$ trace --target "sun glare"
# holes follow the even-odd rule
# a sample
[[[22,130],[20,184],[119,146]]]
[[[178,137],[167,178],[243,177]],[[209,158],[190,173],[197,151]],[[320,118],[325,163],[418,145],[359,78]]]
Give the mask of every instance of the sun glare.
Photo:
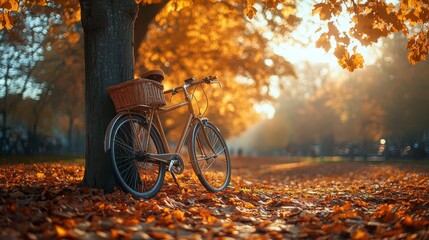
[[[326,53],[323,49],[314,47],[314,44],[305,47],[301,45],[297,44],[292,45],[287,43],[283,43],[278,46],[274,46],[274,52],[279,55],[282,56],[293,64],[297,64],[305,62],[314,63],[314,64],[321,63],[328,63],[333,70],[342,70],[338,63],[338,59],[331,53]],[[380,55],[380,53],[376,49],[367,47],[357,47],[357,51],[361,54],[365,60],[365,65],[370,65],[374,63]]]
[[[295,64],[303,62],[316,63],[327,63],[335,70],[342,70],[338,63],[338,60],[331,51],[327,53],[321,48],[317,48],[315,44],[321,33],[327,30],[327,23],[320,21],[318,16],[312,16],[312,10],[314,2],[310,1],[300,1],[298,4],[298,16],[302,18],[302,22],[291,34],[293,41],[278,44],[273,44],[273,48],[276,54],[283,56],[289,61]],[[356,49],[363,57],[365,61],[364,65],[372,65],[381,54],[373,48],[361,46],[359,42],[353,42]],[[350,18],[347,14],[340,15],[336,21],[337,26],[341,32],[346,32],[351,27]],[[336,42],[333,38],[331,41],[331,46],[335,46]]]
[[[274,106],[270,103],[259,103],[254,106],[255,111],[259,114],[265,119],[272,119],[274,116],[276,111]]]
[[[294,31],[290,33],[292,41],[280,42],[279,39],[273,39],[271,43],[274,53],[283,57],[295,66],[305,63],[314,64],[328,64],[331,75],[341,75],[349,70],[342,69],[337,59],[333,53],[333,49],[328,52],[321,48],[317,48],[315,44],[321,34],[327,27],[326,22],[320,21],[318,16],[312,16],[313,1],[298,1],[298,11],[297,16],[301,18],[302,22]],[[356,50],[364,57],[364,66],[373,64],[381,55],[379,48],[380,42],[374,47],[364,47],[355,41]],[[270,103],[266,102],[255,105],[254,109],[264,118],[270,119],[274,117],[277,108]],[[351,26],[349,15],[339,16],[336,22],[340,31],[347,31]],[[271,84],[269,90],[269,94],[276,99],[280,94],[279,85],[279,77],[270,79]],[[272,39],[273,33],[268,32],[264,35],[268,39]],[[267,59],[264,63],[269,66],[273,64]],[[335,46],[336,42],[332,38],[330,46]],[[322,29],[321,32],[317,30]],[[258,23],[263,25],[264,23]]]

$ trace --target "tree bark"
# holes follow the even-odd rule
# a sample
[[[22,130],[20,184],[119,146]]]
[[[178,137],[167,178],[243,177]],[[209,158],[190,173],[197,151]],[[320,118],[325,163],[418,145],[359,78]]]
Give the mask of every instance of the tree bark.
[[[134,58],[133,53],[134,25],[138,10],[138,7],[134,0],[80,0],[82,25],[84,30],[85,58],[85,92],[86,136],[85,171],[82,185],[112,191],[115,184],[115,176],[112,167],[105,154],[103,146],[104,142],[104,134],[109,122],[113,117],[115,113],[114,107],[106,90],[110,86],[115,85],[133,78],[134,72]]]

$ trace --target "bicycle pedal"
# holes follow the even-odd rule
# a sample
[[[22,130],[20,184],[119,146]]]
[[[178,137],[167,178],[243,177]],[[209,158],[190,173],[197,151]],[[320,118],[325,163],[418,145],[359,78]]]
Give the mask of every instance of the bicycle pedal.
[[[177,161],[178,160],[171,160],[168,167],[167,171],[172,172],[173,168],[173,167]]]

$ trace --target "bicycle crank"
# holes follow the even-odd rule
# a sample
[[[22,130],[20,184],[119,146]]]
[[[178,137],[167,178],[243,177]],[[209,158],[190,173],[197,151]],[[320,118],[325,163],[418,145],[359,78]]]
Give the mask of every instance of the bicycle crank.
[[[168,169],[169,172],[172,172],[176,174],[182,174],[185,168],[184,163],[180,155],[176,154],[175,153],[174,159],[170,160],[170,161]]]

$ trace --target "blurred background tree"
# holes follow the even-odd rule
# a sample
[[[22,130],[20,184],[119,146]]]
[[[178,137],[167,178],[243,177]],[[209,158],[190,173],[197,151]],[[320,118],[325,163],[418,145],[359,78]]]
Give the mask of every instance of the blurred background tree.
[[[210,106],[207,116],[215,121],[226,137],[238,134],[259,118],[252,107],[262,101],[272,101],[270,88],[280,86],[273,84],[272,78],[279,79],[278,83],[282,83],[285,78],[295,76],[293,66],[283,58],[274,53],[269,41],[275,36],[281,37],[285,33],[291,31],[298,22],[296,18],[289,20],[290,25],[282,22],[268,21],[265,16],[260,16],[260,25],[251,24],[242,16],[242,12],[234,9],[226,2],[195,1],[192,5],[179,6],[171,2],[158,14],[145,40],[140,47],[136,71],[140,73],[147,69],[161,69],[167,74],[167,78],[164,82],[167,88],[181,85],[183,80],[191,76],[201,77],[211,75],[218,75],[224,86],[223,91],[212,87],[205,87]],[[178,119],[176,111],[173,116],[169,116],[165,121],[175,135],[180,134],[182,129],[176,129]],[[290,12],[268,9],[263,10],[266,16],[269,12],[274,16],[283,14],[285,18],[291,17],[295,6],[290,5]],[[203,111],[206,107],[202,93],[197,93]],[[275,33],[267,36],[267,32]]]
[[[365,158],[383,153],[387,157],[408,157],[421,158],[427,156],[429,140],[429,126],[427,106],[429,102],[429,96],[425,93],[429,90],[428,73],[428,62],[424,61],[416,65],[411,64],[406,60],[407,52],[402,46],[406,39],[398,34],[384,40],[380,48],[381,54],[373,64],[353,73],[342,72],[339,76],[327,65],[321,65],[318,71],[317,65],[313,65],[312,71],[329,74],[325,75],[308,74],[298,75],[299,81],[294,82],[299,86],[291,86],[293,90],[283,92],[279,100],[279,105],[273,118],[265,121],[261,128],[253,129],[250,136],[242,137],[247,139],[247,145],[234,141],[237,147],[256,149],[263,151],[276,149],[277,151],[290,149],[294,145],[294,152],[303,155],[312,155],[312,151],[317,148],[319,155],[342,155],[351,156],[358,155]],[[264,141],[263,145],[258,145],[260,136],[269,131],[271,141]],[[303,92],[313,92],[307,96],[300,94],[290,94],[299,89],[307,89]],[[378,152],[381,139],[384,144],[383,148],[384,152]],[[308,82],[320,82],[321,75],[323,79],[322,84],[308,84]]]
[[[78,16],[79,12],[72,8],[77,2],[67,1],[61,5],[53,3],[47,3],[43,6],[38,2],[27,2],[24,8],[23,2],[19,7],[12,1],[3,1],[1,7],[7,7],[0,11],[2,16],[0,18],[8,23],[1,25],[7,29],[0,31],[1,66],[0,70],[1,88],[0,92],[1,100],[1,124],[0,139],[2,143],[1,154],[14,154],[18,153],[35,154],[58,148],[63,142],[64,130],[58,121],[63,111],[58,112],[60,104],[72,104],[72,101],[60,101],[54,96],[64,96],[68,93],[59,90],[58,86],[62,84],[77,85],[83,82],[81,68],[76,73],[81,75],[71,81],[60,81],[59,75],[63,76],[71,73],[75,69],[69,68],[69,64],[65,63],[66,59],[73,59],[73,54],[62,52],[72,48],[83,53],[73,42],[79,41],[81,30]],[[81,89],[73,95],[83,104],[82,91]],[[82,56],[77,56],[78,64],[82,67]],[[79,110],[75,114],[83,114]],[[83,131],[82,123],[79,131]],[[65,68],[68,71],[60,71]]]

